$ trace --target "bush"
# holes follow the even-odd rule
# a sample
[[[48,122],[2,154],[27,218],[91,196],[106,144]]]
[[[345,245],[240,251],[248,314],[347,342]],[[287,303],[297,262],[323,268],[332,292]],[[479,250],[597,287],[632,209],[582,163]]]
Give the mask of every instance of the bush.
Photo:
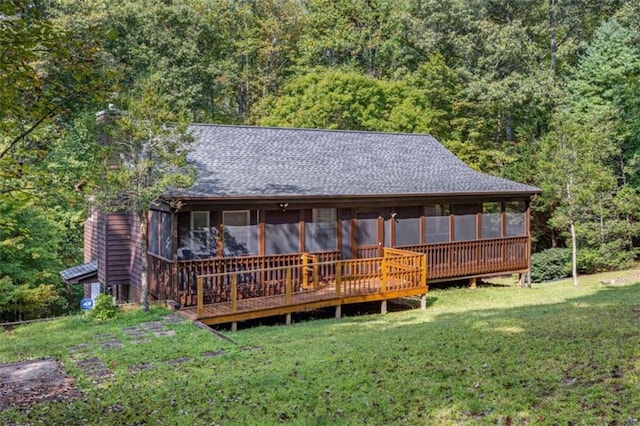
[[[99,294],[95,300],[95,303],[93,309],[89,311],[88,316],[90,318],[100,320],[104,320],[112,318],[117,314],[119,308],[115,305],[113,296],[103,294]]]
[[[598,248],[586,249],[582,249],[578,251],[577,262],[578,272],[587,274],[623,269],[632,267],[635,256],[635,252],[622,249],[615,244],[604,244]]]
[[[534,282],[543,282],[567,277],[571,275],[571,250],[566,248],[552,248],[532,255],[531,266],[531,280]]]

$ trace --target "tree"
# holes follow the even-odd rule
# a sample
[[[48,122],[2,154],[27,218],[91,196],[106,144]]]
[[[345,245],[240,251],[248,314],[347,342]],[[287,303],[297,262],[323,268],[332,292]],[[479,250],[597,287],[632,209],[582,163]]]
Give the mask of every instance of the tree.
[[[62,209],[43,208],[39,199],[23,194],[14,194],[13,198],[0,198],[0,318],[4,320],[16,320],[31,319],[44,314],[59,313],[65,311],[70,301],[58,272],[64,268],[66,258],[62,255],[69,249],[66,238],[70,233],[68,228],[77,218],[75,212],[69,213]]]
[[[348,67],[373,77],[384,78],[399,77],[408,71],[403,54],[401,17],[405,6],[404,2],[398,1],[392,2],[385,0],[370,0],[365,2],[357,0],[313,0],[305,2],[305,24],[304,32],[300,40],[300,53],[296,59],[298,66],[304,69],[312,69],[318,67]]]
[[[0,1],[0,92],[0,178],[10,174],[23,162],[43,157],[47,149],[46,141],[34,136],[34,132],[53,119],[79,106],[82,102],[100,95],[110,84],[109,79],[97,71],[104,69],[99,65],[102,59],[95,43],[78,34],[56,26],[45,16],[39,3],[26,0]],[[15,188],[4,187],[2,193]]]
[[[327,69],[319,69],[316,71],[292,80],[283,87],[279,96],[266,98],[256,107],[254,120],[259,124],[297,127],[400,132],[428,132],[445,128],[445,124],[447,111],[441,111],[431,107],[426,87],[417,88],[403,81],[390,81],[380,80],[358,72]]]
[[[544,137],[540,145],[538,170],[544,197],[553,199],[558,203],[550,218],[551,226],[568,231],[572,252],[572,272],[574,286],[578,286],[577,268],[578,244],[577,224],[592,214],[602,198],[615,191],[616,185],[615,178],[607,166],[615,148],[611,143],[604,145],[609,140],[609,130],[599,117],[593,117],[592,121],[582,122],[578,121],[575,112],[565,107],[557,113],[550,133]]]
[[[167,107],[167,103],[149,84],[143,93],[132,93],[130,98],[122,101],[126,111],[115,114],[106,121],[105,136],[108,142],[103,151],[104,171],[96,185],[98,202],[105,210],[129,212],[137,216],[142,246],[142,266],[141,271],[142,293],[141,304],[144,311],[148,311],[148,267],[146,255],[148,244],[147,227],[148,223],[147,214],[150,205],[169,189],[188,187],[193,183],[193,174],[186,164],[186,157],[192,138],[187,132],[184,118]]]

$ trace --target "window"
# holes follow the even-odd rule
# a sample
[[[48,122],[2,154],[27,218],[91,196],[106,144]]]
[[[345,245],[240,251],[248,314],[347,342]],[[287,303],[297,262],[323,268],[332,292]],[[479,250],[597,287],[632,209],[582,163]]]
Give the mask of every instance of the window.
[[[158,238],[158,224],[160,219],[159,216],[160,212],[156,210],[151,210],[149,219],[148,228],[148,252],[154,254],[159,255]]]
[[[450,211],[448,205],[427,205],[425,208],[426,221],[425,228],[425,242],[430,243],[447,242],[450,240],[449,231],[449,219]]]
[[[257,254],[257,226],[251,224],[250,215],[250,210],[241,210],[237,211],[224,211],[222,219],[224,231],[224,252],[225,256],[236,256]]]
[[[312,222],[305,223],[305,251],[310,252],[331,251],[337,249],[337,218],[336,209],[330,208],[312,209]]]

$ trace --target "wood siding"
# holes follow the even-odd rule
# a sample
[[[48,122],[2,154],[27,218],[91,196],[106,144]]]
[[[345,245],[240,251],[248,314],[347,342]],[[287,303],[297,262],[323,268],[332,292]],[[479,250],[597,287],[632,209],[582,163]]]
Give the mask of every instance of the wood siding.
[[[98,235],[99,231],[98,224],[99,211],[96,209],[91,209],[84,223],[84,237],[83,258],[84,264],[98,259]]]
[[[95,210],[85,221],[84,236],[84,261],[98,260],[98,275],[97,279],[104,287],[111,287],[112,294],[119,300],[126,301],[139,300],[141,283],[140,278],[142,270],[142,253],[138,219],[136,215],[129,213],[114,213]]]
[[[105,255],[106,275],[106,281],[102,284],[109,285],[129,284],[131,277],[131,235],[132,235],[130,215],[125,213],[108,213],[105,218],[105,245],[106,251]]]

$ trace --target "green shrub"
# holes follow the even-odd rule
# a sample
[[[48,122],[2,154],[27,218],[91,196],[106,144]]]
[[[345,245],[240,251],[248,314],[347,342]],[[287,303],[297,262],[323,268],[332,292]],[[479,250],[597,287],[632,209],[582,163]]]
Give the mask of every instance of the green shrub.
[[[532,255],[531,278],[532,282],[543,282],[568,277],[571,273],[571,250],[566,248],[552,248]]]
[[[577,262],[578,273],[588,273],[586,274],[631,268],[636,254],[632,251],[622,249],[616,244],[606,244],[606,243],[597,248],[581,249],[578,251]]]
[[[95,300],[94,306],[92,310],[90,310],[88,314],[89,318],[100,320],[104,320],[112,318],[117,314],[119,308],[115,305],[113,296],[103,294],[99,294]]]

